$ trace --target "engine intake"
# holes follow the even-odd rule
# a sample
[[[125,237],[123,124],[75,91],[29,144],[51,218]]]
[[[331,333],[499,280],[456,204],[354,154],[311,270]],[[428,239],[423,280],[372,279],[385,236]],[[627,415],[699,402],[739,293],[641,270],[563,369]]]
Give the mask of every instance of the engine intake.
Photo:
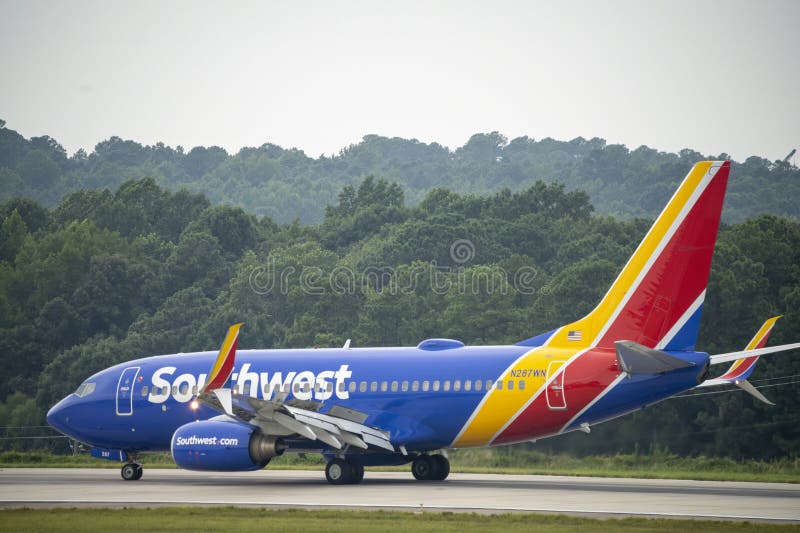
[[[274,457],[282,454],[286,447],[278,438],[265,435],[257,428],[242,423],[223,421],[196,421],[181,426],[174,433],[171,442],[172,458],[179,467],[190,470],[213,471],[239,471],[256,470],[264,467]]]

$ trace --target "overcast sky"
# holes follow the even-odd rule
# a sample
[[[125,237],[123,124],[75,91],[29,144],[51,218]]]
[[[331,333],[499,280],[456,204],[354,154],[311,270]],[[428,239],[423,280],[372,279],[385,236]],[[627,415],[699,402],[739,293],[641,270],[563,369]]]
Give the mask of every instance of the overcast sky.
[[[71,153],[114,135],[148,144],[222,146],[231,152],[268,142],[303,149],[310,156],[335,153],[369,133],[438,142],[455,149],[476,132],[498,131],[509,137],[602,138],[634,148],[643,144],[665,151],[692,148],[711,156],[727,152],[740,161],[754,154],[776,160],[800,145],[799,101],[800,87],[800,1],[595,1],[580,2],[442,1],[206,2],[0,1],[0,117],[24,136],[51,135]]]

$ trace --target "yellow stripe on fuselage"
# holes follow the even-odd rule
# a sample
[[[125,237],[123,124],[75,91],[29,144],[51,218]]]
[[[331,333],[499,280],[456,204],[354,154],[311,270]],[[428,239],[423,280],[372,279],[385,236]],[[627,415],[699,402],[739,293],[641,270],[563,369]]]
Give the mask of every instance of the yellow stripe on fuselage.
[[[503,390],[493,389],[487,393],[483,403],[476,412],[473,419],[453,443],[453,447],[485,446],[499,432],[501,428],[515,416],[531,398],[539,395],[546,381],[548,367],[551,361],[566,361],[576,354],[578,350],[549,348],[544,346],[535,348],[523,355],[497,379],[503,381]],[[518,383],[521,378],[525,380],[525,389],[520,391]],[[516,382],[513,390],[508,390],[509,380]],[[558,370],[555,366],[552,370]]]

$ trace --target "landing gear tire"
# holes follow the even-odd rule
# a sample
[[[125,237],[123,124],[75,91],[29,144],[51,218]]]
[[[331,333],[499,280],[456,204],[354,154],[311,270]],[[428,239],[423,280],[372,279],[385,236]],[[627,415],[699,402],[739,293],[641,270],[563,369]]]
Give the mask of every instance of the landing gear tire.
[[[326,478],[329,483],[337,485],[352,484],[358,484],[363,480],[364,474],[364,467],[359,463],[352,461],[348,461],[336,458],[330,461],[326,467]]]
[[[450,470],[450,464],[448,459],[442,455],[435,455],[431,456],[426,454],[422,454],[415,459],[412,464],[412,473],[417,480],[424,481],[443,481],[448,477]]]
[[[349,464],[351,464],[353,471],[353,476],[350,482],[352,484],[358,484],[362,482],[364,477],[364,466],[358,463],[353,462]]]
[[[139,464],[129,463],[124,465],[121,469],[121,476],[124,480],[129,481],[137,480],[141,478],[143,473],[142,468]]]
[[[438,462],[430,456],[426,454],[423,454],[414,459],[411,470],[413,475],[417,480],[426,481],[434,479],[438,472]]]
[[[437,464],[438,475],[433,479],[438,481],[442,481],[446,479],[450,472],[450,465],[449,461],[445,456],[441,455],[435,455],[431,457],[433,458]]]
[[[331,460],[327,465],[325,472],[327,481],[332,484],[341,485],[351,483],[355,473],[352,464],[339,458]]]

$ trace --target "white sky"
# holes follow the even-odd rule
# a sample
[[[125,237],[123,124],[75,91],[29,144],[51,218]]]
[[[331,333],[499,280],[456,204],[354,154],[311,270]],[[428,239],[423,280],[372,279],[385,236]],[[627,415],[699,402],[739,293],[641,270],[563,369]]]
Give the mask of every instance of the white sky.
[[[798,109],[800,90],[800,1],[519,1],[210,2],[0,1],[0,117],[26,137],[50,134],[72,153],[81,146],[90,152],[96,143],[114,135],[148,144],[161,141],[174,146],[221,145],[231,152],[267,142],[304,149],[309,156],[334,153],[368,133],[417,139],[458,148],[474,133],[497,130],[511,138],[523,135],[563,139],[598,136],[634,148],[642,144],[668,152],[688,147],[713,156],[725,151],[740,161],[753,154],[776,160],[800,145]]]

